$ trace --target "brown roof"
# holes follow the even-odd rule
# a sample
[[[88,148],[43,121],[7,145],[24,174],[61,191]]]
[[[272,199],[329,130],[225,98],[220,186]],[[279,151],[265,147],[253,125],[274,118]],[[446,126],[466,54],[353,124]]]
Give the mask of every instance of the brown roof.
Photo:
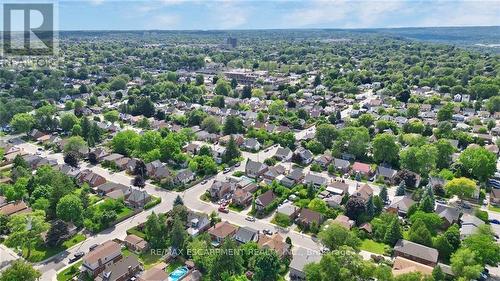
[[[308,223],[313,222],[321,223],[321,219],[322,217],[321,213],[305,208],[304,208],[300,211],[299,218],[300,220]]]
[[[424,275],[431,275],[433,270],[433,268],[429,266],[410,260],[402,257],[396,257],[394,261],[393,267],[392,270],[394,276],[398,276],[404,274],[412,272],[419,272],[423,274]]]
[[[24,201],[17,201],[19,202],[11,203],[10,203],[0,208],[0,213],[5,215],[8,216],[18,213],[22,213],[31,211],[30,207],[29,209],[28,207]]]
[[[395,244],[394,251],[403,253],[407,255],[431,262],[436,263],[438,258],[438,252],[436,249],[425,246],[420,244],[405,240],[401,239]]]
[[[106,242],[102,244],[97,247],[92,251],[88,253],[84,256],[83,260],[88,263],[93,264],[97,263],[99,260],[112,254],[113,253],[122,251],[121,250],[121,248],[119,244],[113,241],[106,241]]]
[[[258,242],[257,242],[259,247],[266,249],[270,249],[276,251],[280,257],[282,257],[287,253],[288,249],[289,246],[283,241],[283,237],[278,233],[276,233],[271,236],[264,235],[260,235],[259,238]]]
[[[264,206],[268,206],[276,197],[272,190],[269,190],[267,191],[259,196],[258,196],[257,200],[259,200],[262,204]]]
[[[133,245],[134,245],[144,240],[144,239],[133,234],[129,234],[131,235],[127,235],[124,241]]]
[[[217,223],[213,228],[212,228],[207,232],[212,235],[217,237],[224,238],[233,234],[237,231],[237,227],[231,224],[226,221]]]
[[[154,267],[150,269],[145,271],[139,276],[139,280],[142,281],[164,281],[168,280],[168,275],[164,269]]]

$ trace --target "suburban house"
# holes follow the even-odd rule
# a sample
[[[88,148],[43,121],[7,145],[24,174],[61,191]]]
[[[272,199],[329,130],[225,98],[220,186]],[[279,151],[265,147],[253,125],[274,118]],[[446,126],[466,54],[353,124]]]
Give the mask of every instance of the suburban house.
[[[250,242],[257,242],[259,235],[259,231],[256,230],[246,226],[244,227],[240,227],[236,232],[233,237],[236,241],[242,244]]]
[[[125,197],[125,203],[130,206],[134,208],[141,208],[145,206],[151,199],[151,196],[144,190],[142,190],[131,188],[131,191],[129,195]]]
[[[349,171],[350,163],[349,161],[343,159],[335,158],[333,160],[333,164],[335,168],[335,170],[343,173],[347,173]]]
[[[77,179],[79,183],[80,184],[87,183],[91,187],[96,187],[105,183],[106,183],[106,179],[100,175],[97,174],[88,169],[80,172]]]
[[[422,274],[422,275],[426,275],[428,276],[432,275],[433,267],[399,256],[394,259],[392,270],[393,275],[396,277],[400,275],[414,272],[418,272]]]
[[[413,206],[416,202],[409,197],[407,196],[395,196],[392,201],[390,205],[387,207],[387,211],[390,212],[397,214],[403,217],[405,217],[409,210],[411,206]]]
[[[189,169],[186,169],[181,171],[175,176],[174,180],[176,183],[185,184],[186,184],[194,180],[195,178],[195,176],[193,172]]]
[[[321,259],[321,255],[310,253],[307,249],[299,247],[294,254],[289,267],[289,274],[290,280],[295,281],[302,281],[306,280],[306,276],[304,270],[306,264],[319,262]]]
[[[350,230],[355,224],[355,221],[352,220],[348,217],[344,215],[338,215],[332,222],[332,223],[336,223],[344,227],[345,228]]]
[[[277,213],[287,216],[292,222],[298,215],[300,210],[300,208],[296,206],[289,202],[282,205],[277,208]]]
[[[281,259],[290,255],[290,248],[291,246],[285,242],[282,236],[278,233],[274,233],[274,234],[270,236],[262,234],[259,237],[257,242],[258,246],[262,249],[274,250],[278,255]]]
[[[266,164],[259,162],[253,161],[249,159],[246,164],[245,169],[245,173],[248,177],[253,178],[257,178],[261,176],[268,170],[268,166]]]
[[[402,239],[399,239],[394,247],[394,257],[402,257],[422,264],[434,267],[437,263],[439,253],[436,249]]]
[[[244,189],[240,188],[238,188],[234,191],[232,199],[233,204],[238,205],[236,206],[246,207],[251,204],[253,197],[252,193],[249,192]]]
[[[89,275],[95,278],[101,273],[108,267],[122,259],[122,256],[120,244],[113,241],[108,241],[96,247],[93,251],[88,253],[83,257],[83,261],[82,265],[85,271],[89,272]]]
[[[319,227],[323,221],[323,217],[321,213],[305,208],[302,208],[300,211],[296,221],[297,224],[302,226],[303,227],[309,227],[313,225],[314,224]]]
[[[397,173],[397,171],[388,167],[378,166],[376,172],[377,179],[378,178],[380,178],[384,180],[385,182],[392,183],[394,178]]]
[[[358,189],[351,195],[362,199],[365,201],[369,201],[368,200],[373,194],[373,189],[367,184],[365,184],[360,187],[356,188]]]
[[[304,177],[304,174],[303,169],[299,168],[293,168],[288,174],[288,175],[281,180],[280,183],[287,187],[291,187],[296,184],[302,181]]]
[[[500,189],[493,188],[490,193],[490,204],[496,206],[500,206]]]
[[[101,272],[98,276],[93,279],[96,281],[125,281],[135,276],[138,272],[142,270],[142,267],[136,256],[130,255],[132,256],[127,256],[112,264],[105,268],[103,272]]]
[[[435,211],[436,214],[442,219],[444,228],[448,228],[450,226],[454,223],[458,223],[459,221],[460,215],[461,213],[459,209],[445,205],[440,204],[436,204]]]
[[[147,241],[140,237],[132,234],[130,234],[125,237],[124,242],[125,246],[130,250],[134,252],[139,254],[145,251],[149,248],[149,245]]]
[[[210,220],[207,215],[202,213],[188,212],[187,221],[187,230],[188,234],[194,237],[195,236],[207,230],[210,226]]]
[[[277,160],[282,161],[289,161],[291,158],[293,153],[288,147],[284,148],[280,146],[277,150],[274,156]]]
[[[146,169],[148,176],[154,179],[159,180],[160,180],[169,176],[170,176],[170,173],[167,168],[163,163],[158,160],[154,161],[146,164]]]
[[[168,281],[169,276],[165,269],[158,267],[154,266],[154,267],[144,271],[138,278],[139,281],[152,281],[150,280],[159,281]]]
[[[257,211],[262,211],[274,201],[277,197],[272,190],[269,190],[259,196],[255,199],[255,207]]]
[[[228,237],[232,237],[236,232],[238,229],[237,227],[233,225],[226,221],[217,223],[214,227],[213,227],[208,230],[208,234],[209,233],[213,243],[215,247],[216,246],[221,245],[224,240],[224,239]]]
[[[250,139],[246,139],[241,146],[243,148],[247,150],[253,151],[257,151],[260,150],[261,146],[261,145],[257,139],[253,138],[248,138]]]
[[[221,198],[233,190],[234,190],[235,186],[233,183],[229,182],[224,182],[216,180],[212,184],[209,190],[210,194],[212,200],[216,200]]]
[[[302,147],[299,147],[295,152],[294,154],[300,158],[300,163],[304,165],[310,165],[313,160],[314,155],[313,154],[311,151]]]
[[[327,185],[326,190],[327,191],[332,194],[337,195],[342,195],[348,193],[349,187],[349,185],[344,182],[338,181],[333,181]]]
[[[303,181],[304,184],[307,185],[312,185],[317,188],[321,187],[322,186],[326,186],[328,182],[328,179],[323,176],[322,174],[318,174],[311,172],[309,172],[305,177]]]
[[[31,212],[31,208],[28,207],[24,201],[19,201],[15,202],[9,203],[0,207],[0,214],[2,214],[6,216],[9,216],[17,214],[27,213]]]
[[[477,232],[479,226],[486,224],[482,220],[475,216],[468,214],[463,214],[461,218],[460,219],[461,223],[460,234],[460,238],[463,239]]]
[[[358,162],[354,162],[354,163],[351,169],[351,172],[356,175],[357,174],[367,178],[371,176],[372,174],[372,170],[370,165],[365,163]]]
[[[315,158],[314,161],[314,162],[318,164],[323,168],[327,168],[328,165],[332,162],[333,158],[332,156],[324,154],[325,155],[320,155]]]

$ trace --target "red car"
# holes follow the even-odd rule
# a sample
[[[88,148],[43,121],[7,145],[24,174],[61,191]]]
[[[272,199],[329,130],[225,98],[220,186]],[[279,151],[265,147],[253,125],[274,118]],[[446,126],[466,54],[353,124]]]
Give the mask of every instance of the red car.
[[[218,208],[218,211],[223,213],[227,213],[230,211],[228,209],[221,206],[221,207]]]

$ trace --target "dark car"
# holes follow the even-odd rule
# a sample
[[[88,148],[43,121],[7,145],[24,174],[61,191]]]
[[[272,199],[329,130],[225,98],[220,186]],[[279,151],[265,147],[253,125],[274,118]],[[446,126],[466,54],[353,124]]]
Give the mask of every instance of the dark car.
[[[70,263],[72,263],[78,260],[84,256],[84,252],[80,252],[82,251],[75,253],[69,260]]]
[[[98,244],[94,244],[89,247],[89,251],[93,251],[97,246],[98,248]]]
[[[494,224],[500,224],[500,221],[496,219],[492,219],[488,221],[491,223]]]

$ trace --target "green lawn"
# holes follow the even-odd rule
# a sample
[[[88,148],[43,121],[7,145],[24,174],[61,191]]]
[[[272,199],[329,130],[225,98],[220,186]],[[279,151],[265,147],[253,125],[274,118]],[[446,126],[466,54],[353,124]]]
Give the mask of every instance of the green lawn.
[[[152,267],[162,261],[161,258],[163,256],[157,255],[153,255],[148,251],[139,255],[127,249],[123,249],[122,252],[123,256],[130,256],[132,255],[138,258],[139,260],[143,265],[145,269],[146,270]]]
[[[167,269],[167,273],[171,273],[172,272],[177,268],[183,266],[184,264],[177,259],[176,259],[172,261],[168,264]]]
[[[66,281],[70,280],[79,273],[79,268],[83,262],[82,260],[81,260],[76,263],[68,267],[62,271],[58,274],[57,275],[57,280],[60,281]]]
[[[500,207],[492,206],[493,205],[488,205],[488,210],[496,212],[499,212],[500,214]]]
[[[377,254],[383,255],[385,253],[385,249],[386,245],[382,243],[376,242],[370,239],[366,239],[362,241],[362,243],[360,249],[363,250]]]
[[[119,213],[117,213],[117,220],[119,220],[131,215],[133,212],[133,210],[131,208],[125,207],[124,208],[123,207]]]
[[[229,209],[234,211],[239,212],[243,211],[246,208],[244,207],[232,204],[230,204],[229,207]]]
[[[132,228],[131,228],[127,230],[127,234],[132,234],[142,238],[145,239],[145,233],[140,231],[141,230],[138,230],[137,226]]]
[[[48,248],[45,244],[41,244],[32,249],[30,256],[27,260],[33,262],[37,262],[42,261],[55,255],[81,242],[87,238],[82,234],[76,234],[76,235],[62,243],[59,247]],[[27,249],[23,249],[23,256],[27,256]]]

